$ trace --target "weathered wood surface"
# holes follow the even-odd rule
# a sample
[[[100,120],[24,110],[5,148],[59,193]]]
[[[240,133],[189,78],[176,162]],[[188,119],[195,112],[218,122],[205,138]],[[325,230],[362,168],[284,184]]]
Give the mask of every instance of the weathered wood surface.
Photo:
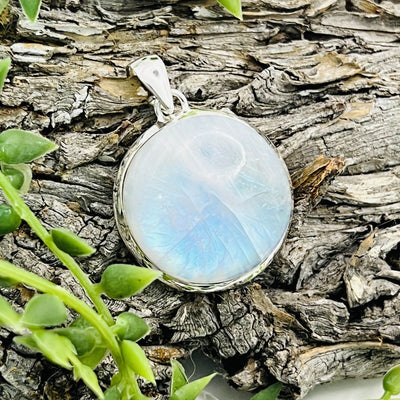
[[[131,259],[116,230],[112,209],[112,186],[118,166],[125,151],[155,119],[146,94],[137,81],[126,77],[125,67],[132,59],[155,52],[164,58],[174,86],[186,94],[192,106],[232,110],[273,141],[284,158],[293,177],[296,201],[293,225],[288,238],[273,264],[252,283],[223,293],[200,295],[178,292],[159,283],[131,301],[109,303],[115,312],[130,309],[145,317],[153,331],[144,343],[157,370],[160,390],[166,387],[168,370],[165,364],[170,358],[202,346],[220,362],[234,384],[245,390],[255,390],[277,379],[285,383],[287,397],[300,399],[316,384],[342,378],[378,376],[400,360],[400,41],[400,7],[396,1],[348,0],[252,0],[244,1],[244,22],[233,19],[212,1],[146,0],[45,0],[38,22],[33,26],[21,17],[16,0],[1,17],[0,56],[12,55],[13,65],[1,99],[0,128],[19,127],[38,131],[58,142],[61,150],[34,165],[36,176],[27,201],[48,227],[63,225],[74,230],[98,249],[97,254],[81,263],[95,281],[108,263]],[[12,343],[10,334],[3,329],[0,338],[0,399],[91,399],[91,395],[67,374]],[[20,230],[0,240],[0,256],[80,293],[74,282],[24,224]],[[3,291],[19,307],[33,294],[29,288]],[[100,374],[106,382],[112,372],[113,366],[104,361]]]

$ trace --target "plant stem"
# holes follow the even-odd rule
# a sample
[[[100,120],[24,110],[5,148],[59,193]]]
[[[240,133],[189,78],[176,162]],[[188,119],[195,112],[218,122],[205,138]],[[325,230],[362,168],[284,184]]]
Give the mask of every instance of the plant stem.
[[[386,391],[385,391],[383,395],[379,400],[390,400],[392,396],[392,394],[390,392]]]
[[[18,267],[6,261],[0,260],[0,276],[10,278],[27,285],[33,287],[42,292],[52,294],[59,298],[68,306],[76,311],[92,325],[100,334],[107,346],[121,374],[125,385],[126,392],[122,400],[127,400],[131,398],[138,400],[143,400],[147,398],[140,391],[135,375],[129,370],[125,364],[120,348],[119,344],[114,334],[108,325],[101,316],[94,311],[91,307],[68,291],[49,281],[35,274]]]
[[[100,334],[104,340],[120,372],[126,388],[126,393],[122,400],[129,400],[131,392],[134,399],[139,400],[145,399],[139,388],[136,378],[125,365],[118,341],[109,327],[115,323],[113,317],[101,298],[101,294],[98,290],[96,285],[92,283],[72,257],[58,248],[54,242],[50,234],[21,198],[18,192],[12,185],[6,176],[0,170],[0,185],[8,201],[21,218],[25,220],[35,233],[52,252],[70,271],[84,289],[94,304],[99,314],[84,302],[66,290],[37,275],[17,267],[5,261],[0,260],[0,275],[11,278],[33,287],[42,292],[56,295],[68,306],[76,311],[90,323]]]
[[[24,219],[36,234],[53,253],[70,271],[84,289],[95,306],[100,315],[104,318],[108,325],[112,325],[114,322],[113,317],[103,301],[100,294],[85,273],[81,269],[74,259],[68,254],[59,249],[54,242],[50,234],[21,198],[17,190],[12,185],[6,176],[0,171],[0,187],[2,188],[7,199],[10,204],[23,220]]]
[[[126,384],[125,387],[125,393],[123,393],[123,398],[130,399],[132,398],[136,400],[149,400],[149,398],[143,395],[140,390],[137,380],[136,374],[133,371],[129,370],[124,364],[124,367],[122,371],[121,369],[121,373]]]
[[[90,323],[93,327],[97,329],[107,345],[119,369],[123,367],[123,360],[119,345],[114,335],[109,326],[100,315],[95,312],[91,307],[68,291],[49,281],[35,274],[18,267],[6,261],[0,260],[0,276],[14,279],[14,280],[35,288],[44,293],[54,294],[64,302],[68,306],[76,311]]]

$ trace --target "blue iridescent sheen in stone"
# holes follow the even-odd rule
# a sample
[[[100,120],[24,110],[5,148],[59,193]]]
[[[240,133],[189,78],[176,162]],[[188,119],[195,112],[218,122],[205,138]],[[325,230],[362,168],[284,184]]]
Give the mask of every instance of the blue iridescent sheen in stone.
[[[236,279],[248,273],[270,257],[277,249],[286,233],[291,215],[292,203],[290,184],[285,166],[271,146],[252,128],[239,120],[216,113],[201,113],[187,116],[166,126],[146,142],[136,153],[128,167],[122,194],[126,220],[137,244],[151,262],[167,274],[181,281],[202,284],[212,284]]]

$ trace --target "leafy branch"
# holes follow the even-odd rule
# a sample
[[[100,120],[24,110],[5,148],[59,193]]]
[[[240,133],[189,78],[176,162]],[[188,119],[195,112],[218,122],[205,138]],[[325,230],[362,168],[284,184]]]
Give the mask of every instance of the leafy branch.
[[[23,219],[52,252],[70,271],[91,299],[95,309],[68,291],[37,275],[22,269],[4,260],[0,260],[0,284],[9,286],[24,284],[34,288],[39,292],[26,305],[23,313],[17,313],[4,297],[0,297],[0,325],[6,327],[17,334],[15,341],[39,352],[56,364],[72,371],[76,380],[81,379],[100,400],[141,400],[148,399],[141,393],[137,380],[138,375],[155,385],[154,374],[142,348],[136,343],[150,331],[145,321],[135,314],[122,312],[115,320],[102,299],[102,293],[113,299],[125,298],[139,293],[159,277],[160,273],[146,268],[123,264],[117,264],[107,267],[102,276],[100,283],[93,284],[73,257],[90,256],[95,250],[76,234],[64,228],[58,228],[48,231],[32,212],[20,196],[30,184],[32,174],[28,163],[48,153],[56,150],[57,146],[40,135],[16,129],[3,131],[0,135],[0,187],[9,204],[0,204],[0,236],[12,232],[19,227]],[[111,387],[103,393],[94,370],[109,351],[112,356],[119,371],[112,379]],[[171,399],[181,399],[174,391],[185,391],[185,400],[194,400],[198,394],[213,377],[212,375],[194,382],[172,383]],[[10,65],[10,59],[0,61],[0,88],[2,88]],[[67,306],[80,314],[69,326],[65,326],[67,319]]]

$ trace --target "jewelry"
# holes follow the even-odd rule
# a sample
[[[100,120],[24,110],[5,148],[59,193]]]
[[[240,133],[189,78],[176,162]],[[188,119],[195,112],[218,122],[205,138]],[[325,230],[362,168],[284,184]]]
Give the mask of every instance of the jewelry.
[[[235,117],[220,112],[190,109],[184,95],[177,90],[171,89],[165,65],[157,55],[140,58],[128,67],[153,95],[152,103],[158,119],[157,123],[143,134],[127,153],[120,167],[115,188],[115,211],[118,228],[126,245],[143,265],[162,271],[164,281],[172,286],[186,290],[209,292],[224,289],[246,281],[258,274],[269,264],[281,245],[288,231],[293,205],[290,180],[287,168],[271,143],[246,123]],[[174,99],[180,105],[177,112]]]

